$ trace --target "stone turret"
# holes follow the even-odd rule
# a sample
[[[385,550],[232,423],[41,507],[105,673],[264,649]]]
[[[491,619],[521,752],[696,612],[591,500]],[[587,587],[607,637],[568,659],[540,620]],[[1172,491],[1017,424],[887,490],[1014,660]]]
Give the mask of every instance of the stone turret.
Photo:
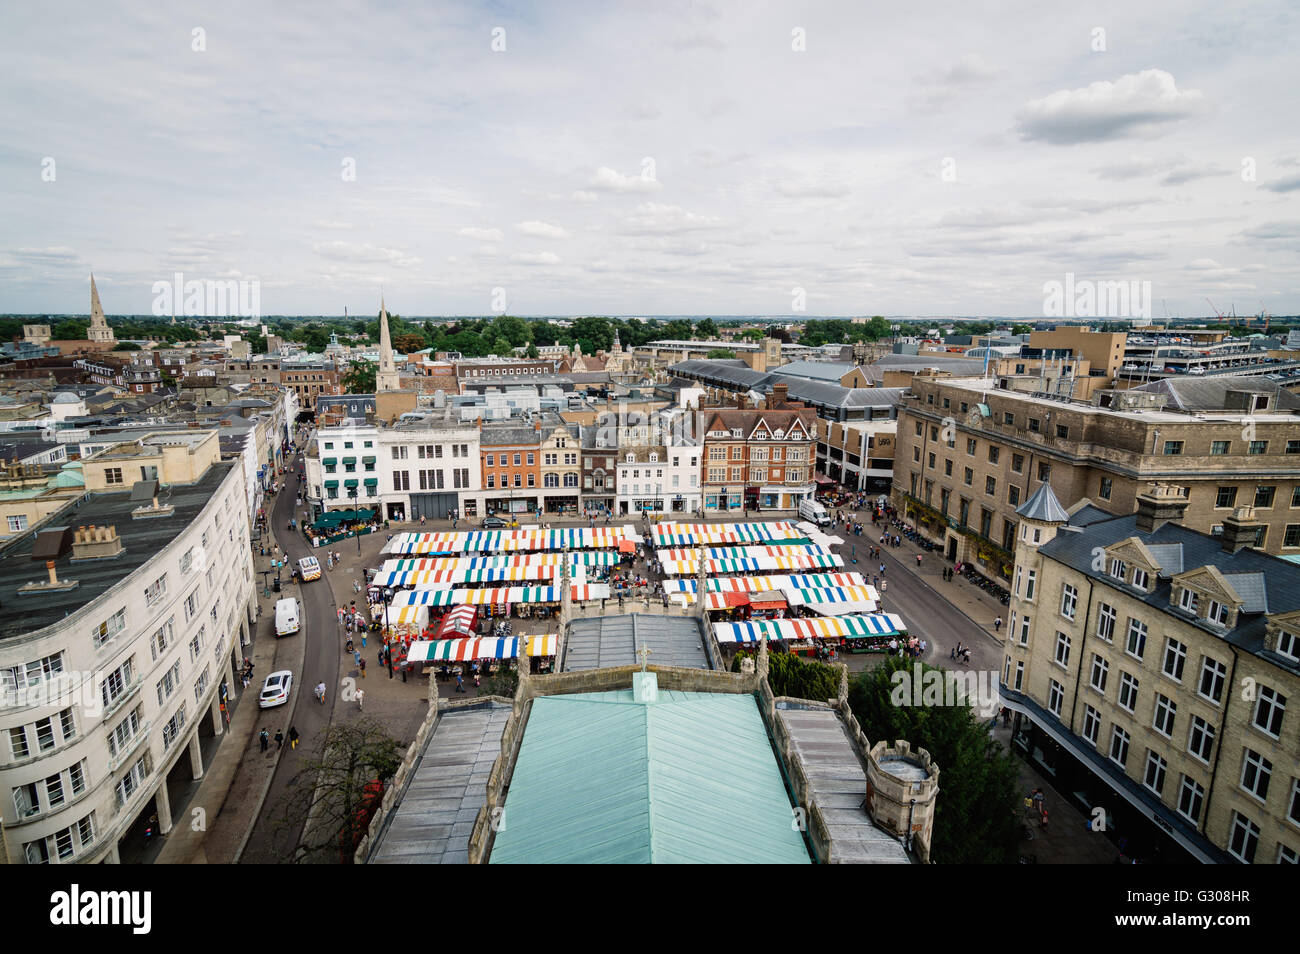
[[[892,747],[882,741],[872,746],[868,759],[866,805],[877,826],[903,840],[912,839],[911,848],[921,863],[928,863],[932,835],[934,806],[939,790],[939,769],[926,749],[912,750],[908,742],[899,739]]]

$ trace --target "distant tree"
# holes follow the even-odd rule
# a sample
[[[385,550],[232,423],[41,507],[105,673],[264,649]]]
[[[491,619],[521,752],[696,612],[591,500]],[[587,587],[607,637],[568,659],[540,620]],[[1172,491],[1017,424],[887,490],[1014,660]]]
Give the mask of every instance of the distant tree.
[[[493,343],[491,353],[497,356],[508,357],[513,354],[513,348],[509,340],[504,337],[497,337]]]
[[[329,333],[324,327],[313,325],[303,330],[300,340],[310,352],[322,353],[329,343]]]
[[[341,380],[345,393],[352,394],[372,394],[376,392],[377,366],[369,361],[363,361],[352,359]]]
[[[769,651],[769,666],[768,681],[774,695],[824,702],[837,696],[840,682],[839,670],[835,667],[815,660],[805,660],[794,654],[778,651]],[[742,659],[756,657],[756,651],[740,651],[733,660],[732,672],[740,672]]]
[[[774,327],[770,329],[768,337],[781,341],[783,343],[793,343],[793,340],[789,332],[784,327]]]
[[[393,348],[398,353],[409,354],[423,349],[429,345],[422,332],[404,332],[403,334],[393,339]]]
[[[491,327],[492,338],[505,337],[513,347],[521,347],[528,344],[532,339],[533,326],[518,317],[503,315],[493,320]]]
[[[668,322],[663,331],[663,338],[670,340],[689,340],[693,338],[693,327],[690,321],[686,319],[675,319]]]
[[[593,354],[598,351],[611,349],[614,335],[614,330],[607,318],[588,316],[575,320],[571,329],[573,338],[581,345],[584,353]]]
[[[532,322],[532,342],[539,346],[547,346],[555,344],[557,339],[558,330],[550,321],[544,320]]]
[[[117,351],[138,351],[142,350],[140,345],[133,342],[122,341],[116,344],[112,350]]]
[[[737,356],[733,350],[721,348],[717,348],[709,351],[706,355],[707,359],[733,359]]]
[[[526,357],[533,359],[537,359],[540,355],[537,346],[531,343],[528,346],[526,353]]]
[[[1016,323],[1011,330],[1011,334],[1016,335],[1030,334],[1033,330],[1031,325],[1024,323]]]
[[[745,340],[757,343],[762,341],[766,335],[762,329],[753,328],[745,330],[741,333],[740,337]]]
[[[697,323],[694,330],[694,337],[703,340],[715,340],[719,334],[717,325],[713,318],[707,317]]]
[[[259,354],[265,354],[267,351],[267,339],[259,333],[254,333],[247,336],[250,346],[250,353],[254,355]]]
[[[52,340],[85,340],[89,325],[88,321],[68,319],[59,322],[51,330]]]
[[[850,684],[849,705],[868,739],[902,740],[929,751],[941,771],[942,793],[936,804],[931,856],[937,864],[1014,863],[1019,843],[1019,787],[1015,764],[969,707],[960,705],[924,705],[921,700],[894,699],[895,672],[913,685],[912,665],[921,667],[923,686],[928,672],[947,673],[941,669],[900,657],[888,657],[882,666],[859,674]]]

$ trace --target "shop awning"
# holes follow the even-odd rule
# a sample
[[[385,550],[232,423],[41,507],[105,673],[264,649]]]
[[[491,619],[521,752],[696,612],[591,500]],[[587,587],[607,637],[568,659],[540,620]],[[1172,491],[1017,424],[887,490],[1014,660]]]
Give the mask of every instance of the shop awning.
[[[531,656],[555,656],[557,651],[557,637],[553,635],[539,635],[527,637],[526,642],[526,655]]]
[[[822,475],[818,475],[815,477],[815,481],[819,486],[835,485],[836,481],[829,477]]]
[[[328,488],[335,488],[339,487],[339,481],[336,479],[324,481],[324,486]]]
[[[422,589],[401,591],[395,594],[389,608],[414,605],[447,606],[454,605],[453,592],[450,588],[441,588],[439,589]],[[382,608],[378,611],[382,614]]]
[[[327,458],[322,458],[322,463],[326,466],[332,467],[337,465],[337,458],[333,457]]]
[[[356,456],[348,456],[342,458],[344,465],[355,465],[356,461]]]
[[[714,634],[720,643],[757,642],[765,632],[769,640],[801,640],[813,638],[853,638],[903,635],[908,631],[901,617],[896,614],[874,614],[876,615],[817,618],[758,620],[736,623],[714,623]]]
[[[344,481],[344,485],[347,487],[357,487],[359,484],[359,479],[353,478],[349,478]]]
[[[378,482],[378,478],[364,478],[364,484],[368,487],[377,486]]]
[[[376,463],[377,458],[374,456],[363,456],[361,459],[364,464],[372,464]]]
[[[784,599],[767,594],[755,594],[750,597],[749,603],[752,610],[778,610],[785,609],[789,606]]]
[[[635,542],[629,539],[622,539],[618,545],[618,552],[625,554],[631,554],[636,552],[636,546]]]

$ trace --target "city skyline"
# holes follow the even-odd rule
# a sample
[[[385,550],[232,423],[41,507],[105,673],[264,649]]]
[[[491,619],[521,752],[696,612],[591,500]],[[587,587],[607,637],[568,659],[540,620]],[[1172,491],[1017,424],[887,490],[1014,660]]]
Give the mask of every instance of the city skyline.
[[[370,313],[383,284],[400,314],[901,315],[1043,316],[1046,284],[1066,280],[1151,282],[1151,316],[1300,312],[1296,267],[1300,150],[1288,128],[1296,15],[1282,3],[1251,3],[1249,16],[1210,7],[1104,5],[1066,13],[1036,8],[990,18],[952,4],[932,23],[903,12],[689,5],[653,11],[589,10],[560,2],[536,11],[448,4],[390,10],[364,3],[347,11],[366,31],[250,7],[158,18],[94,7],[75,18],[36,9],[10,11],[0,70],[7,84],[0,166],[10,229],[0,249],[0,312],[80,314],[92,268],[110,314],[150,313],[154,285],[180,271],[200,280],[258,280],[264,314]]]

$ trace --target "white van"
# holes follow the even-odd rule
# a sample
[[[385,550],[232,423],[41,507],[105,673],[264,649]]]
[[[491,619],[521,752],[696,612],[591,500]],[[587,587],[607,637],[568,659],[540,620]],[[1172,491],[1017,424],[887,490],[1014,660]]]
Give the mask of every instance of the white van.
[[[286,598],[278,601],[276,605],[275,625],[277,638],[298,633],[300,629],[300,619],[299,608],[297,600],[292,598]]]
[[[828,526],[831,522],[830,515],[822,504],[810,498],[806,498],[800,502],[798,509],[798,516],[802,519],[810,521],[820,526]]]

